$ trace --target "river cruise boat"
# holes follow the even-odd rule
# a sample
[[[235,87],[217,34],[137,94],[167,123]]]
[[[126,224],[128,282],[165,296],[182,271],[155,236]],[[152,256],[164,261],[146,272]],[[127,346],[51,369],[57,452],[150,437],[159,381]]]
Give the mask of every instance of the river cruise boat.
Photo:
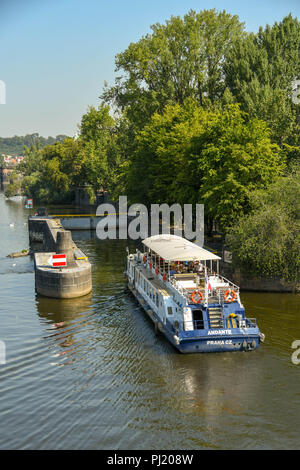
[[[254,318],[246,318],[244,306],[241,301],[239,287],[219,274],[219,263],[220,257],[179,236],[164,234],[150,237],[143,240],[143,249],[127,255],[127,267],[128,287],[155,325],[155,330],[160,330],[172,344],[182,353],[238,351],[248,351],[256,349],[265,337],[260,331]]]

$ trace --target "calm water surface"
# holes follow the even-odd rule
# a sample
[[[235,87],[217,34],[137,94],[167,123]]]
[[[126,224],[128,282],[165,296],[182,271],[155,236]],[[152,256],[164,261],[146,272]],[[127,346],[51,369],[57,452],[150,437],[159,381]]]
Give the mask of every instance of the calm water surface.
[[[243,293],[242,297],[248,316],[257,318],[261,329],[266,334],[266,341],[257,351],[216,354],[181,355],[160,336],[155,336],[153,326],[125,289],[124,269],[126,241],[101,241],[84,232],[72,233],[76,242],[88,255],[93,267],[93,291],[91,295],[77,300],[58,300],[39,297],[35,294],[33,264],[29,257],[15,259],[5,258],[8,253],[28,247],[27,210],[20,204],[6,202],[0,194],[0,339],[6,343],[6,365],[0,365],[0,448],[25,449],[222,449],[299,449],[300,395],[300,365],[294,365],[291,360],[291,343],[300,337],[300,296],[291,294]]]

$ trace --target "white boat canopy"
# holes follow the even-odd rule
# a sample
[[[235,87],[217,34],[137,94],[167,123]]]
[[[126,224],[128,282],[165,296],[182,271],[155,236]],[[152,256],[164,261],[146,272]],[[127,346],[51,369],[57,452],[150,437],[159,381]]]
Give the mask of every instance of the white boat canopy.
[[[220,260],[220,257],[177,235],[165,234],[160,234],[144,239],[143,244],[162,258],[169,262],[174,261],[191,261]]]

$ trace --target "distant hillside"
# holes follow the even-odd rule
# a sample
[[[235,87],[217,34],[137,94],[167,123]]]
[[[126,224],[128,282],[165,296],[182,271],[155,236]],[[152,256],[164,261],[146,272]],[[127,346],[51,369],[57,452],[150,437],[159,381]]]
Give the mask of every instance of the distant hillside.
[[[40,146],[43,147],[47,145],[50,145],[58,141],[64,141],[67,136],[65,135],[58,135],[55,137],[51,137],[45,138],[36,133],[33,134],[28,134],[25,136],[3,137],[0,137],[0,155],[2,154],[15,156],[19,156],[23,155],[23,150],[24,146],[30,147],[38,141],[40,142]]]

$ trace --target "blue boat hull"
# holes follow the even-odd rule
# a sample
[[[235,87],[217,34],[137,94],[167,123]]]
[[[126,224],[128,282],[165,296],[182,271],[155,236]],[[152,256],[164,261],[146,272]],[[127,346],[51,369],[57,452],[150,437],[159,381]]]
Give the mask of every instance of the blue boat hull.
[[[175,331],[174,327],[170,324],[162,324],[160,319],[157,315],[145,301],[142,296],[129,286],[129,288],[141,306],[155,325],[155,328],[159,330],[180,353],[201,353],[222,352],[245,351],[251,351],[257,349],[261,341],[260,336],[260,330],[257,328],[250,328],[244,329],[236,328],[232,329],[204,330],[180,331]]]
[[[258,348],[260,343],[260,339],[259,334],[253,335],[247,335],[239,336],[234,334],[229,338],[224,338],[221,336],[217,336],[214,338],[208,337],[204,337],[200,339],[190,339],[182,340],[177,344],[173,341],[171,341],[176,348],[182,353],[198,353],[221,352],[246,351],[251,351]]]

